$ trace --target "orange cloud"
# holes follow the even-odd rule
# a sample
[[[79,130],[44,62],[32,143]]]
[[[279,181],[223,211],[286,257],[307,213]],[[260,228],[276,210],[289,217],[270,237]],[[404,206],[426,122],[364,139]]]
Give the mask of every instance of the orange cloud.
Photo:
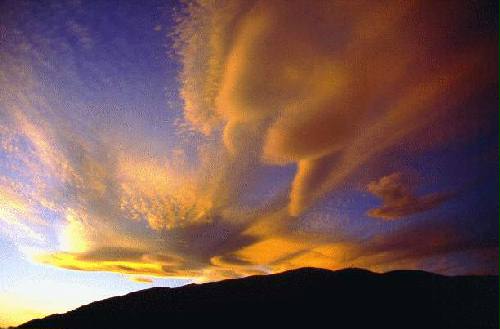
[[[496,81],[496,55],[494,38],[463,25],[470,12],[465,4],[432,4],[421,1],[409,2],[360,3],[338,2],[278,1],[220,2],[216,7],[202,1],[189,8],[188,16],[179,27],[185,29],[181,51],[184,68],[182,75],[186,119],[206,134],[213,131],[206,126],[223,127],[222,138],[227,149],[238,156],[254,150],[262,162],[273,164],[297,163],[297,173],[291,185],[289,211],[291,215],[297,216],[379,153],[404,142],[429,148],[434,142],[414,137],[421,131],[436,139],[451,138],[452,134],[436,134],[443,129],[436,126],[437,120],[458,119],[457,110],[467,99],[478,95]]]
[[[114,260],[97,261],[97,260],[88,261],[80,259],[81,255],[68,253],[52,253],[54,254],[43,255],[39,255],[34,259],[37,261],[44,264],[48,264],[59,267],[73,270],[94,271],[102,271],[113,272],[129,274],[165,276],[160,264],[157,264],[149,262]]]
[[[264,240],[258,242],[242,249],[237,252],[236,256],[244,261],[255,264],[271,264],[278,261],[284,257],[301,251],[309,247],[306,243],[276,237]]]
[[[169,162],[159,163],[127,157],[118,161],[117,170],[117,179],[120,183],[121,192],[120,203],[120,208],[136,220],[145,219],[152,229],[159,230],[180,225],[186,225],[191,222],[209,220],[207,216],[212,205],[209,196],[201,195],[197,190],[201,184],[195,181],[193,175],[185,175],[179,170],[175,170]]]
[[[370,182],[368,185],[368,191],[382,199],[383,204],[379,207],[368,211],[368,215],[374,217],[389,220],[397,219],[403,217],[426,211],[437,207],[450,198],[450,194],[436,193],[418,197],[414,195],[409,186],[403,182],[401,173],[395,173],[381,178],[377,181]]]
[[[153,283],[153,279],[152,279],[148,277],[133,276],[129,278],[134,282],[139,283],[148,284]]]
[[[150,250],[136,249],[128,247],[102,247],[79,252],[62,252],[39,254],[34,255],[34,259],[38,262],[50,265],[73,270],[90,271],[101,271],[114,272],[129,275],[133,277],[165,277],[188,278],[201,275],[201,271],[191,270],[185,267],[183,259],[177,256],[163,253],[156,253]]]

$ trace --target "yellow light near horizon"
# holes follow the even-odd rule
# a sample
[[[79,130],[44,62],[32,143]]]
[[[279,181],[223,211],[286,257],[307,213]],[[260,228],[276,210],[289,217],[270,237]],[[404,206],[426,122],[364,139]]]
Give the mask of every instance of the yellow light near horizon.
[[[6,327],[18,325],[25,322],[35,318],[40,318],[50,313],[37,308],[33,308],[33,305],[28,305],[26,300],[14,300],[9,296],[2,295],[0,298],[0,308],[2,311],[0,314],[0,327]],[[41,307],[38,304],[37,307]]]

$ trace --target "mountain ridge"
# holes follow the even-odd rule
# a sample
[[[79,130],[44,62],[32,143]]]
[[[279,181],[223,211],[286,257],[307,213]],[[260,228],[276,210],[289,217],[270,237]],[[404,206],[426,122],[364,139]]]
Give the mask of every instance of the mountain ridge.
[[[192,327],[202,324],[216,324],[220,327],[239,321],[256,328],[262,323],[292,326],[299,324],[309,326],[329,320],[342,326],[381,325],[385,327],[400,327],[415,328],[424,326],[446,328],[498,328],[498,276],[448,276],[422,271],[411,271],[401,270],[384,273],[375,273],[364,269],[352,268],[334,271],[315,268],[301,268],[268,275],[257,275],[200,284],[190,284],[176,288],[157,287],[141,290],[91,303],[61,314],[53,314],[41,319],[34,319],[15,328],[47,329],[134,328]]]

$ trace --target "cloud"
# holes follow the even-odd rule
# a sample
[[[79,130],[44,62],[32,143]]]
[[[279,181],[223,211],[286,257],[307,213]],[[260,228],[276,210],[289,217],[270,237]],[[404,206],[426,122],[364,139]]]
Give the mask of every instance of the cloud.
[[[473,22],[466,4],[435,4],[424,2],[396,2],[278,1],[202,1],[189,3],[179,18],[175,37],[182,68],[180,77],[184,121],[176,127],[194,133],[179,141],[175,131],[168,135],[169,140],[158,140],[137,123],[144,112],[127,114],[126,120],[116,108],[103,104],[90,109],[95,113],[110,113],[103,124],[89,119],[87,104],[69,111],[55,101],[50,83],[35,76],[36,67],[17,52],[31,53],[29,38],[12,51],[5,50],[0,81],[6,92],[0,94],[0,166],[0,207],[0,221],[54,241],[41,242],[31,256],[40,263],[73,270],[117,272],[133,278],[178,277],[203,281],[310,266],[335,269],[349,265],[386,269],[406,259],[416,264],[433,254],[429,246],[438,245],[442,253],[471,248],[468,241],[449,242],[445,234],[413,228],[398,228],[407,239],[402,241],[397,234],[371,234],[373,227],[352,215],[310,212],[313,205],[364,170],[378,165],[378,157],[389,150],[402,149],[400,158],[447,143],[483,125],[481,117],[490,117],[498,109],[486,106],[470,110],[471,102],[497,83],[497,40],[488,33],[491,24]],[[369,191],[382,198],[383,206],[370,210],[369,215],[392,220],[436,207],[450,197],[443,194],[416,196],[396,173],[369,184]],[[65,27],[89,51],[99,46],[98,38],[87,40],[92,31],[87,25],[68,22]],[[44,63],[63,55],[37,48],[35,63]],[[366,232],[346,233],[349,224],[369,227]],[[82,89],[88,88],[71,69],[66,69]],[[54,43],[39,36],[47,49]],[[97,77],[107,74],[92,66]],[[107,84],[104,79],[95,82],[99,86]]]
[[[461,23],[467,20],[469,9],[465,3],[433,5],[425,2],[350,3],[346,2],[318,2],[313,5],[306,1],[275,1],[221,2],[213,6],[206,1],[189,8],[187,17],[181,25],[183,71],[181,75],[186,119],[206,135],[222,126],[224,143],[227,149],[238,156],[256,148],[262,162],[273,164],[296,164],[298,168],[290,190],[289,213],[297,216],[355,172],[361,166],[382,152],[403,143],[427,148],[456,134],[452,132],[436,137],[442,126],[434,124],[439,120],[460,118],[462,113],[456,115],[461,104],[494,84],[496,63],[493,38],[488,33],[490,28],[479,23],[472,27]],[[432,140],[422,140],[415,136],[424,131]]]
[[[341,221],[334,219],[330,213],[317,214],[304,220],[303,224],[316,223],[317,229],[308,229],[299,223],[295,223],[296,229],[257,231],[247,232],[261,236],[259,240],[231,255],[229,265],[234,266],[253,264],[265,265],[273,272],[306,266],[327,268],[332,270],[348,267],[368,268],[375,271],[382,272],[399,269],[423,269],[445,274],[495,273],[499,261],[495,258],[498,254],[497,239],[495,231],[477,227],[479,218],[486,218],[492,224],[497,216],[492,211],[475,215],[476,217],[463,213],[439,215],[408,224],[404,221],[395,221],[384,225],[393,225],[390,229],[385,228],[371,233],[365,230],[362,236],[339,232]],[[477,240],[478,229],[482,238]]]
[[[145,277],[144,277],[133,276],[129,278],[136,283],[149,284],[153,283],[153,280],[151,278]]]
[[[418,213],[427,211],[437,207],[449,199],[451,195],[448,193],[435,193],[422,196],[415,196],[408,183],[404,181],[401,173],[394,173],[383,177],[376,181],[370,182],[367,187],[368,191],[382,199],[383,204],[377,208],[369,210],[367,214],[370,216],[387,220],[392,220],[412,215]]]
[[[450,225],[446,218],[432,218],[425,222],[405,227],[393,232],[387,232],[375,235],[359,244],[353,246],[344,261],[355,265],[380,271],[384,271],[396,269],[425,269],[450,275],[457,274],[485,273],[485,269],[490,270],[499,264],[495,257],[498,253],[495,238],[485,237],[479,241],[469,232],[477,219],[468,219],[460,224]],[[476,256],[482,254],[483,260],[488,259],[484,268],[473,266]],[[470,263],[461,263],[460,259],[469,259]],[[454,268],[447,268],[447,263],[454,263]],[[459,217],[453,219],[458,222],[463,221]]]
[[[165,276],[166,273],[162,270],[161,265],[149,262],[133,261],[117,261],[112,259],[108,259],[105,261],[100,261],[94,260],[90,261],[81,259],[82,255],[71,253],[58,252],[46,255],[37,255],[34,259],[38,262],[55,266],[66,269],[88,271],[103,271],[120,273],[125,274],[138,275]]]
[[[34,225],[46,225],[46,224],[31,208],[22,195],[16,195],[9,186],[0,185],[0,231],[11,238],[13,240],[21,241],[27,239],[36,242],[42,242],[46,240],[41,233],[31,227]]]

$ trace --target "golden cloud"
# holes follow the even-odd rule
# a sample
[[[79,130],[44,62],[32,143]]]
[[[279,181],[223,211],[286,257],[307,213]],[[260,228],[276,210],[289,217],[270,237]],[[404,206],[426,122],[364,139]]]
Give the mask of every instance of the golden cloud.
[[[321,1],[312,5],[307,1],[223,1],[214,6],[209,2],[201,1],[189,8],[189,16],[181,24],[183,72],[182,76],[186,119],[207,134],[209,122],[216,122],[215,126],[223,125],[223,140],[228,150],[239,155],[255,148],[262,162],[276,164],[296,163],[299,169],[291,186],[289,209],[290,215],[298,215],[377,154],[400,143],[411,141],[428,148],[430,141],[414,139],[417,133],[425,130],[428,136],[434,120],[446,118],[452,119],[457,109],[466,99],[476,96],[495,81],[496,63],[493,38],[461,24],[470,12],[465,4],[432,4],[421,1],[409,2],[360,3]]]
[[[129,278],[134,282],[139,283],[148,284],[153,283],[153,279],[149,278],[150,277],[133,276]]]
[[[437,207],[450,198],[450,193],[435,193],[417,197],[413,193],[408,185],[403,181],[401,173],[395,173],[383,177],[376,181],[370,182],[367,187],[369,192],[382,199],[383,204],[379,207],[368,211],[368,215],[374,217],[389,220],[397,219],[403,217],[426,211]]]

